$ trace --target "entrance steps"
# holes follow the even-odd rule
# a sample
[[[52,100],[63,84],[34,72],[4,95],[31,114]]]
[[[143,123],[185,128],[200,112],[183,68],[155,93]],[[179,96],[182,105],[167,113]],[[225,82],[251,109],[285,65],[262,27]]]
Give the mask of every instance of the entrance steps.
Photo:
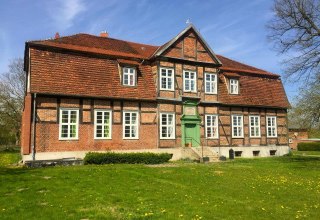
[[[215,162],[219,161],[219,155],[210,147],[204,146],[202,147],[184,147],[183,150],[183,156],[192,159],[203,161],[203,158],[210,160],[207,162]]]

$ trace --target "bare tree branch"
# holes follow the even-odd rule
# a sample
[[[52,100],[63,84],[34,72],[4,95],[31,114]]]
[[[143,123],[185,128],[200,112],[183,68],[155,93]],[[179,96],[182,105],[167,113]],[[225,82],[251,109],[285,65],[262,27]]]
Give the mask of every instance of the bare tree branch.
[[[275,0],[273,9],[275,16],[269,23],[267,26],[270,31],[268,38],[274,42],[275,49],[281,54],[295,54],[282,62],[285,66],[285,75],[287,79],[303,79],[308,82],[320,81],[320,0]]]

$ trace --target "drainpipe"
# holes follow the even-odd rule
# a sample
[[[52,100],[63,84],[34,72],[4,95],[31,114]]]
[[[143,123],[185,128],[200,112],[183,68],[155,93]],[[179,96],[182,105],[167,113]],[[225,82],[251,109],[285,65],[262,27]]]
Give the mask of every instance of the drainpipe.
[[[35,138],[36,140],[35,136],[36,138],[35,132],[36,112],[36,93],[34,93],[33,102],[33,120],[32,135],[33,144],[32,145],[32,159],[34,162],[35,158]]]

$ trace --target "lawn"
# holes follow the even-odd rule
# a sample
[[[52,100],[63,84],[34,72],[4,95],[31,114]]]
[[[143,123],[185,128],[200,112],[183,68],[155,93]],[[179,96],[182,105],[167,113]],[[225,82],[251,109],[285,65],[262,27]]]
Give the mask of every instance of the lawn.
[[[320,151],[292,151],[294,155],[311,156],[320,156]]]
[[[173,163],[163,166],[127,165],[82,166],[39,168],[35,169],[21,168],[5,165],[0,168],[0,219],[301,219],[319,219],[320,213],[320,158],[293,156],[294,157],[247,159],[239,159],[233,162],[227,162],[210,164],[178,163]],[[1,152],[0,160],[8,153]]]

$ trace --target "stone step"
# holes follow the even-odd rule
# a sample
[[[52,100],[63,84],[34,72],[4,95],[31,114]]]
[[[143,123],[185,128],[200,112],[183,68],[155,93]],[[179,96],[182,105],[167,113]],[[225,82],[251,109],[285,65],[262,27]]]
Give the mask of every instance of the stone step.
[[[199,156],[200,160],[203,155],[203,157],[207,157],[209,158],[209,162],[215,162],[219,160],[219,156],[216,152],[212,151],[209,147],[193,147],[192,150]]]

